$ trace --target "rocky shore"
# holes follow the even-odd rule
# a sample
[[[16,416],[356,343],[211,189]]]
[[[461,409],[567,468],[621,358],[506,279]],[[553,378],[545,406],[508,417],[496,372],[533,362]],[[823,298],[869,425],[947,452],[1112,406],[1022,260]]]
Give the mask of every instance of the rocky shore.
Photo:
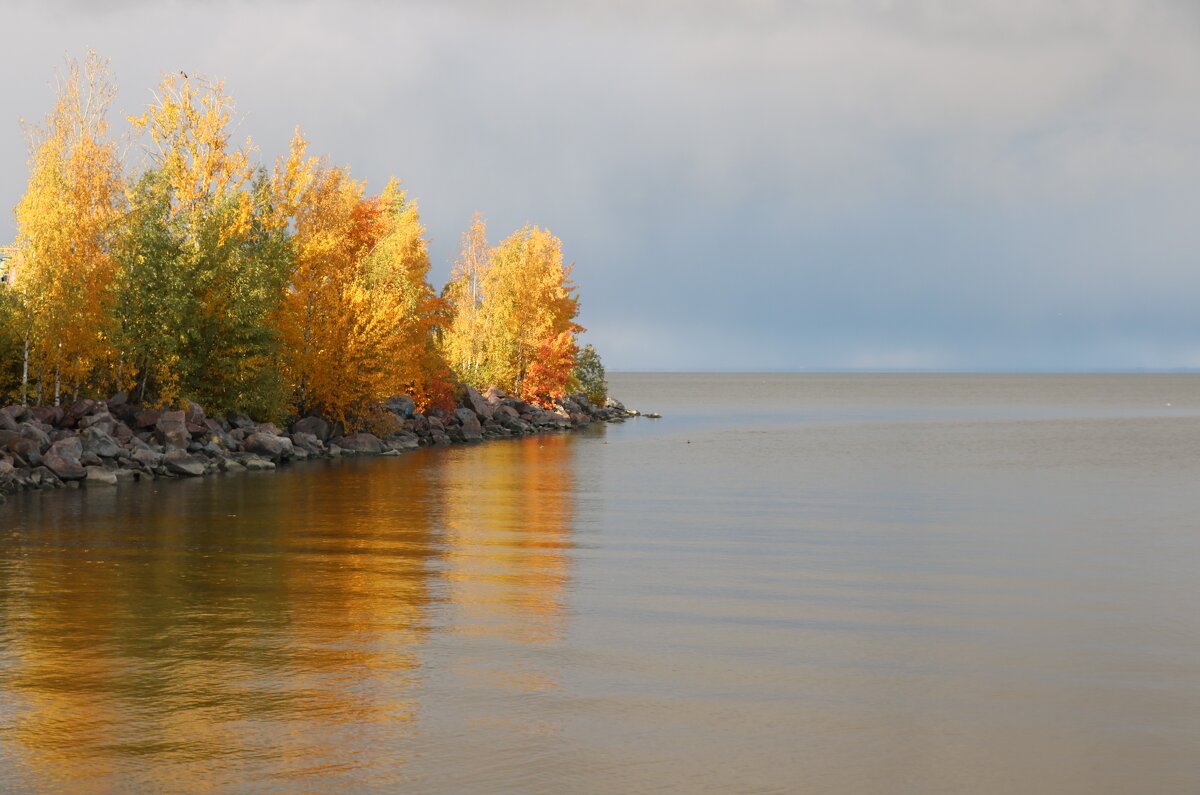
[[[358,455],[396,455],[425,446],[446,445],[569,430],[597,422],[620,422],[639,413],[610,398],[604,406],[593,406],[582,393],[564,398],[549,410],[512,398],[493,387],[485,395],[470,387],[454,412],[435,410],[426,415],[416,411],[412,399],[400,396],[386,401],[381,424],[393,429],[382,437],[366,432],[347,433],[341,425],[313,415],[295,420],[286,430],[236,414],[210,418],[197,403],[188,403],[186,410],[151,410],[131,404],[122,392],[106,400],[83,399],[68,407],[10,405],[0,409],[0,498],[20,491],[115,485],[119,482],[204,476],[221,472],[274,469],[291,461]]]

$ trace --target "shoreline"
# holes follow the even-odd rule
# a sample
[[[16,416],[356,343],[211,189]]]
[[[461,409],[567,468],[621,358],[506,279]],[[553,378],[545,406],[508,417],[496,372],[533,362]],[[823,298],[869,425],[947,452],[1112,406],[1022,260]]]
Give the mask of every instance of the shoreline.
[[[470,387],[454,411],[417,412],[410,397],[394,397],[385,402],[379,424],[390,428],[382,437],[366,431],[346,433],[341,425],[313,415],[293,420],[286,429],[233,413],[217,418],[207,416],[200,405],[188,401],[186,410],[151,410],[130,403],[122,392],[107,400],[81,399],[69,407],[8,405],[0,409],[0,504],[11,494],[69,488],[113,487],[119,483],[198,477],[231,472],[272,470],[295,461],[362,456],[395,456],[420,449],[575,430],[599,422],[621,422],[636,416],[659,417],[629,409],[610,397],[604,406],[593,406],[582,393],[559,399],[550,410],[508,396],[493,386],[484,395]]]

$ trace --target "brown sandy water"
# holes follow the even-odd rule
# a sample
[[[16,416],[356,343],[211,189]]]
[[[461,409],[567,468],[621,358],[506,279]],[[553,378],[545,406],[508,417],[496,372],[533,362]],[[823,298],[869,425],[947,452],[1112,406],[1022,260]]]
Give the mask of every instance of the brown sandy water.
[[[11,792],[534,792],[1107,793],[1200,791],[1200,376],[625,375],[612,377],[613,391],[630,405],[667,415],[573,434],[209,479],[25,496],[0,506],[0,789]]]

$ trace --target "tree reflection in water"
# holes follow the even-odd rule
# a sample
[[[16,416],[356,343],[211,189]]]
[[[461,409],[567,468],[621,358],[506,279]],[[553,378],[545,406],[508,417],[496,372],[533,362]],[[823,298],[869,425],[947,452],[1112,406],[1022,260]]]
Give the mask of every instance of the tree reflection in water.
[[[422,689],[431,664],[422,654],[431,635],[496,637],[519,643],[543,643],[562,636],[572,507],[569,438],[552,437],[380,459],[302,465],[280,472],[29,496],[0,507],[5,537],[0,542],[0,764],[14,789],[93,791],[222,787],[232,785],[383,785],[399,783],[431,697]],[[554,685],[554,672],[482,664],[468,651],[453,660],[454,673],[491,688],[544,688]]]

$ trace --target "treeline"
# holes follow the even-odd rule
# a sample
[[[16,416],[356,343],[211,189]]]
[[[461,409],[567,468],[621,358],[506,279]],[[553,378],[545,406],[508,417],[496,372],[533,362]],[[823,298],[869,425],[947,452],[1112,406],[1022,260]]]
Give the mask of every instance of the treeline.
[[[287,154],[269,170],[252,162],[252,145],[232,143],[233,102],[219,84],[181,74],[166,76],[142,116],[131,119],[148,156],[144,172],[128,177],[106,117],[116,92],[104,60],[92,54],[81,64],[72,62],[50,115],[31,134],[30,183],[15,211],[17,226],[6,290],[0,288],[0,388],[20,402],[51,403],[124,391],[135,401],[162,406],[195,400],[211,410],[244,412],[265,420],[314,413],[351,423],[368,423],[386,397],[408,394],[424,409],[452,406],[462,387],[495,385],[517,397],[544,404],[579,388],[603,402],[604,370],[591,346],[579,350],[578,295],[556,237],[537,226],[520,229],[493,247],[478,214],[466,235],[451,281],[439,295],[428,282],[429,254],[417,204],[394,180],[375,196],[346,169],[311,155],[298,130]]]

